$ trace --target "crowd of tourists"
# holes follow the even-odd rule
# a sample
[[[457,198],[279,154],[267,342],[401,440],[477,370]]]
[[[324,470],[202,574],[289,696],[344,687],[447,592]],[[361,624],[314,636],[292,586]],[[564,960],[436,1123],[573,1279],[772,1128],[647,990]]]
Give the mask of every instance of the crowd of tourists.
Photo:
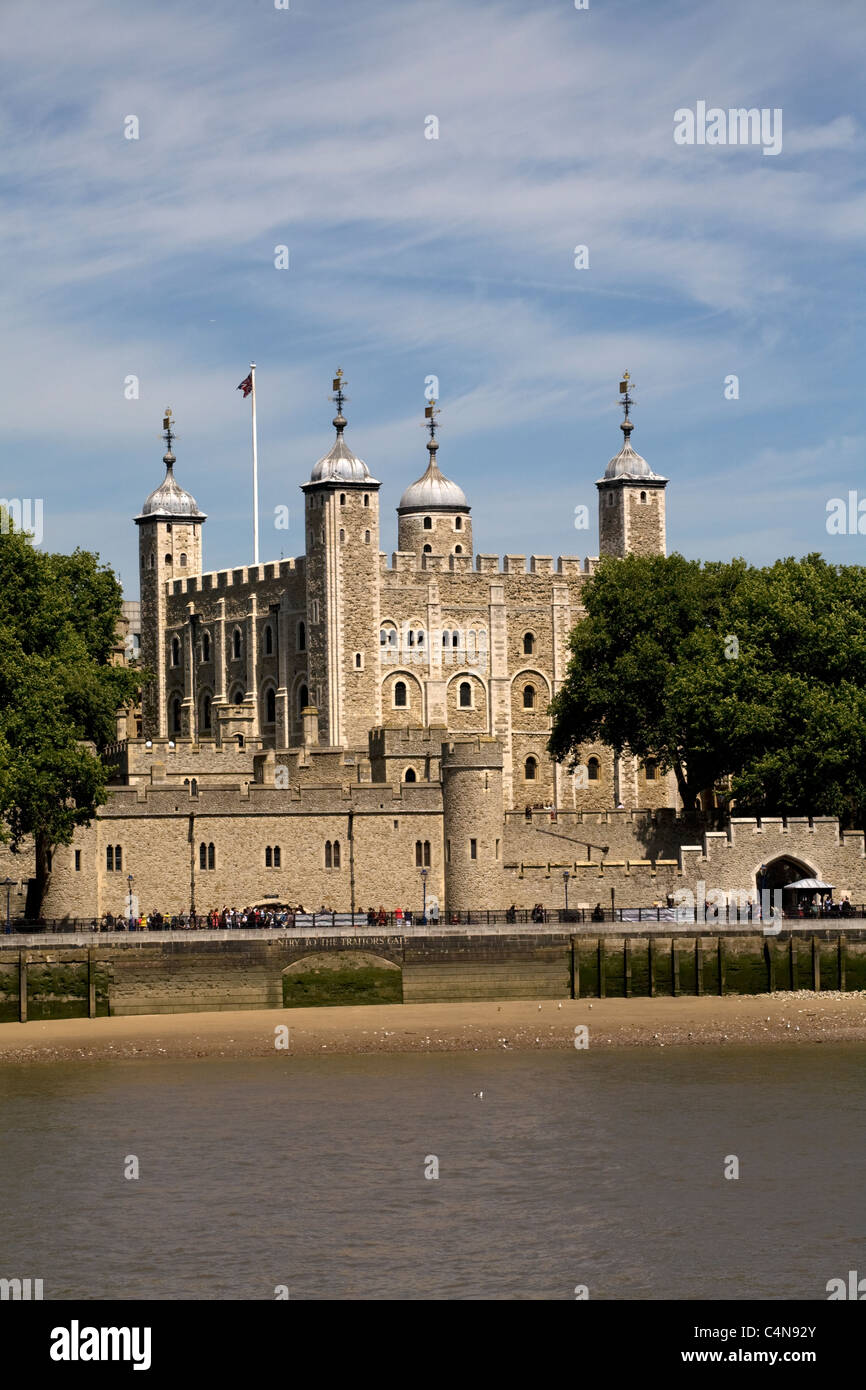
[[[255,929],[292,928],[298,918],[331,918],[335,916],[349,919],[351,915],[323,904],[317,909],[308,909],[300,903],[296,906],[248,907],[240,909],[226,906],[206,912],[163,913],[159,911],[134,916],[106,913],[99,924],[99,929],[107,931],[160,931],[186,929]],[[366,909],[366,921],[368,926],[405,925],[435,923],[439,921],[438,904],[431,904],[426,914],[401,907],[388,911],[382,906]],[[355,919],[365,914],[358,912]]]

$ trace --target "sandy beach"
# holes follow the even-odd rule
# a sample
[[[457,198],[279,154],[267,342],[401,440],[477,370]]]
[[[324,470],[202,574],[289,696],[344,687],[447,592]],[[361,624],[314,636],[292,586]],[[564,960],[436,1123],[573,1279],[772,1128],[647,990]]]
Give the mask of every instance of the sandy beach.
[[[268,1056],[276,1051],[276,1029],[288,1028],[288,1051],[296,1055],[557,1049],[575,1047],[575,1026],[588,1026],[590,1047],[656,1046],[663,1047],[730,1044],[866,1041],[866,993],[798,992],[782,995],[550,1001],[517,1001],[239,1011],[0,1024],[0,1064],[119,1058],[167,1058]]]

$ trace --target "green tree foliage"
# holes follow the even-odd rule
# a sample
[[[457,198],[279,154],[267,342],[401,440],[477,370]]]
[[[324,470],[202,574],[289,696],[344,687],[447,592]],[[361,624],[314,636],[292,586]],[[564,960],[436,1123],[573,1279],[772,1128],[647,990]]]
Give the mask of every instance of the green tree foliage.
[[[35,846],[37,902],[40,908],[50,879],[50,855],[56,846],[70,843],[76,827],[88,824],[106,795],[106,772],[96,750],[114,737],[116,710],[135,695],[142,673],[108,664],[121,609],[122,593],[114,574],[92,554],[78,550],[72,556],[40,552],[5,519],[0,531],[0,835],[16,849],[31,838]]]
[[[600,738],[617,750],[657,759],[662,771],[674,771],[686,813],[692,810],[699,792],[729,777],[732,797],[743,812],[834,814],[861,821],[866,800],[866,569],[830,566],[819,555],[783,560],[763,570],[738,561],[702,565],[677,555],[604,560],[583,593],[586,615],[571,635],[572,658],[566,681],[553,703],[554,726],[549,747],[555,758],[578,761],[580,743]]]

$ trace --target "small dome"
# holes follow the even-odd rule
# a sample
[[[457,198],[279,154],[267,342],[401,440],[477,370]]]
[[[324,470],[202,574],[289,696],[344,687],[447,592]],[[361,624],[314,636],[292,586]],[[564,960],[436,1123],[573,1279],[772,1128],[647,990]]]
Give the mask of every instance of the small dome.
[[[152,517],[202,520],[206,519],[206,514],[200,512],[193,496],[178,485],[173,473],[174,455],[169,452],[165,455],[163,460],[166,465],[166,474],[162,483],[148,496],[136,521]]]
[[[633,428],[632,422],[627,419],[619,425],[624,434],[624,443],[620,452],[610,460],[604,474],[604,480],[623,478],[639,480],[644,479],[652,480],[661,478],[652,471],[644,458],[634,451],[630,443],[630,435]]]
[[[338,426],[338,434],[331,451],[318,461],[312,471],[310,481],[314,483],[333,481],[343,481],[357,483],[374,482],[365,463],[351,452],[346,444],[343,435],[342,427]]]
[[[428,445],[430,452],[430,462],[425,473],[405,490],[400,500],[398,511],[420,510],[427,511],[439,510],[444,511],[469,511],[469,505],[465,494],[458,484],[444,476],[438,468],[435,455],[435,449]]]

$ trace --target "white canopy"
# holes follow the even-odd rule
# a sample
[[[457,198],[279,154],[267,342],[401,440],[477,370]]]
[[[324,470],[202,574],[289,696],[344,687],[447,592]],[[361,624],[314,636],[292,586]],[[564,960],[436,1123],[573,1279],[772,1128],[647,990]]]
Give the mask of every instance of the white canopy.
[[[805,878],[794,882],[782,885],[782,888],[804,890],[832,890],[834,886],[824,882],[816,878]]]

